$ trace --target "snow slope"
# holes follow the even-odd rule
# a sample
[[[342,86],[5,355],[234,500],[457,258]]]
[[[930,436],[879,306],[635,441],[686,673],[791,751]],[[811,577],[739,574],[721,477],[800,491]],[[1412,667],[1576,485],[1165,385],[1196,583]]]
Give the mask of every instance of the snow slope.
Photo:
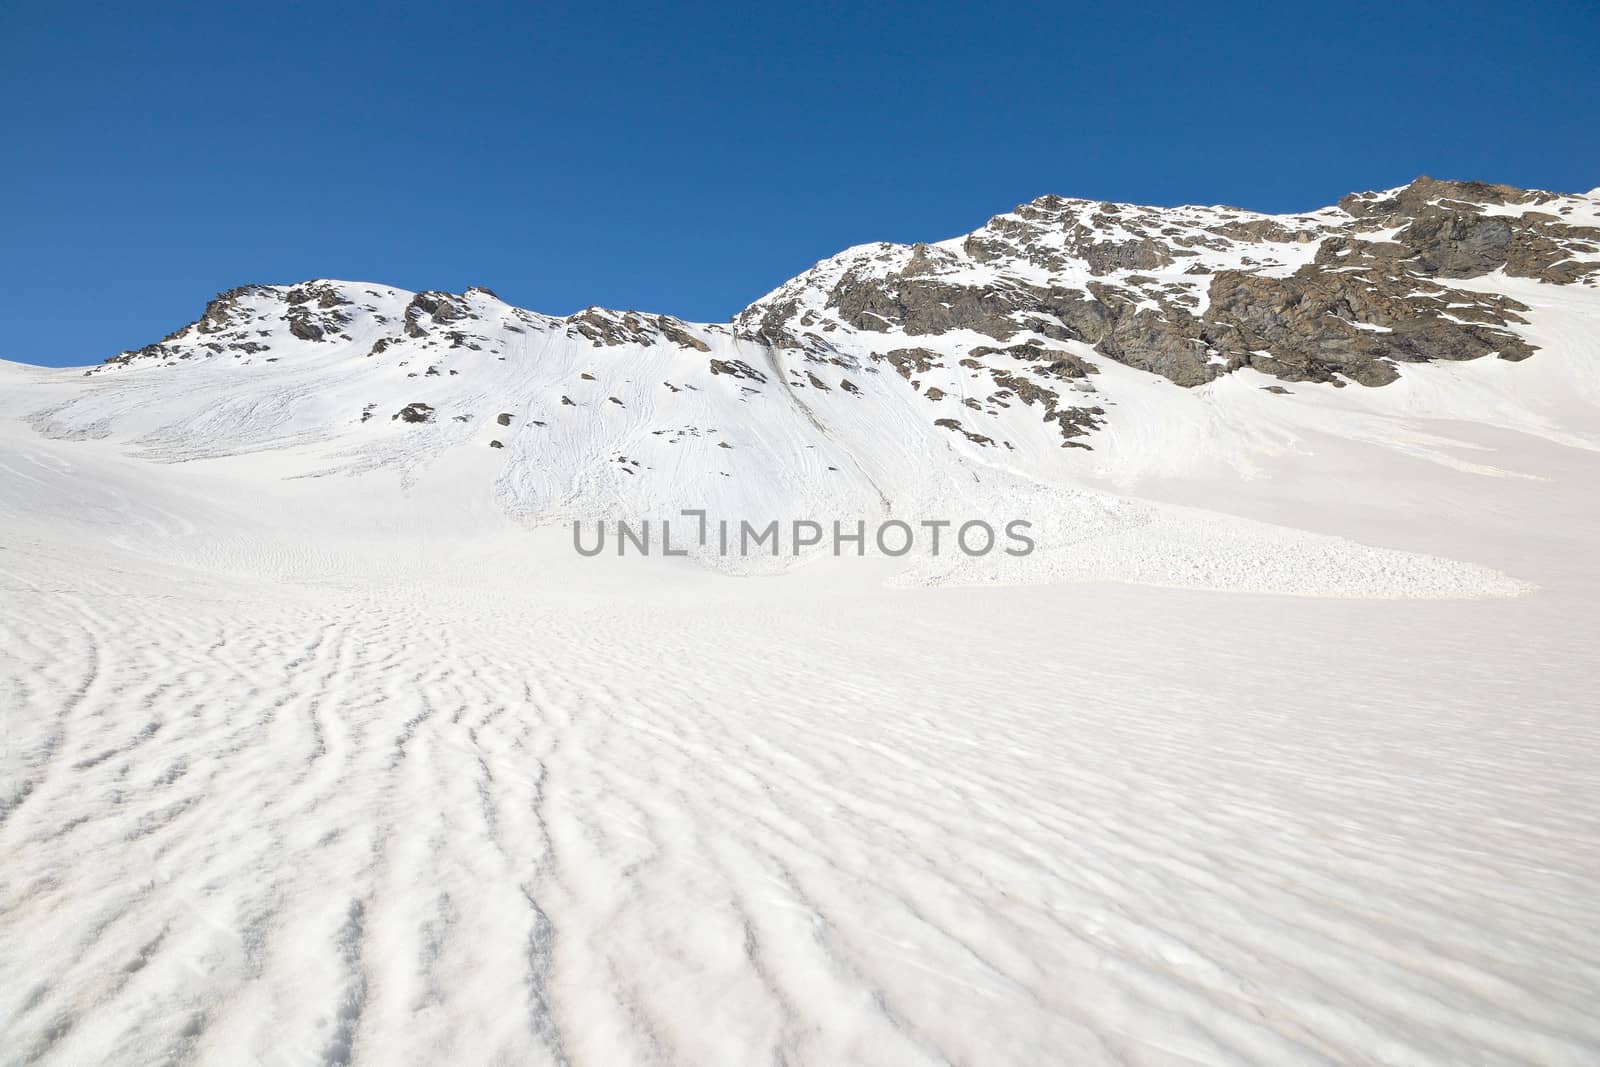
[[[1039,528],[1041,550],[1023,560],[988,559],[978,573],[960,556],[924,561],[906,580],[1031,582],[1101,578],[1226,589],[1385,597],[1515,595],[1527,584],[1474,565],[1161,505],[1130,491],[1152,479],[1223,470],[1251,478],[1265,459],[1301,450],[1309,430],[1461,465],[1429,421],[1455,415],[1594,448],[1593,291],[1517,281],[1526,299],[1546,303],[1529,335],[1550,334],[1565,358],[1420,367],[1382,391],[1303,386],[1286,395],[1265,391],[1263,376],[1246,369],[1193,390],[1106,360],[1084,384],[1109,417],[1088,448],[1063,448],[1058,429],[1021,404],[991,403],[989,432],[978,442],[919,411],[926,398],[864,355],[821,366],[737,336],[727,327],[676,324],[697,348],[651,336],[606,346],[574,333],[570,322],[511,309],[480,289],[461,297],[454,344],[437,334],[385,345],[416,295],[354,283],[320,282],[308,286],[348,303],[350,319],[332,342],[297,342],[282,314],[286,289],[262,286],[239,301],[264,352],[139,360],[86,372],[10,373],[30,380],[12,408],[43,437],[151,464],[182,464],[270,479],[327,479],[376,485],[455,515],[466,537],[492,513],[532,526],[595,518],[664,519],[692,507],[732,521],[852,520],[1027,519]],[[795,561],[784,557],[706,561],[736,571],[782,569]],[[959,332],[923,341],[955,356],[984,338]],[[953,408],[961,383],[932,375],[921,385],[944,382]],[[615,326],[626,316],[592,310],[595,320]]]
[[[1072,439],[1012,393],[1006,406],[959,361],[994,338],[954,330],[914,339],[943,365],[903,375],[878,341],[833,329],[826,351],[710,325],[593,309],[561,320],[510,308],[482,289],[452,297],[342,281],[236,291],[176,337],[94,372],[0,368],[0,1063],[1585,1064],[1600,1058],[1599,739],[1592,649],[1600,645],[1600,380],[1595,289],[1499,273],[1449,283],[1518,300],[1532,357],[1409,365],[1381,389],[1287,381],[1244,366],[1188,389],[1073,340],[1032,338],[1097,366],[1087,378],[1104,424]],[[1041,548],[1030,557],[579,558],[566,520],[671,518],[684,506],[735,519],[1030,518]],[[947,404],[986,445],[933,422]]]

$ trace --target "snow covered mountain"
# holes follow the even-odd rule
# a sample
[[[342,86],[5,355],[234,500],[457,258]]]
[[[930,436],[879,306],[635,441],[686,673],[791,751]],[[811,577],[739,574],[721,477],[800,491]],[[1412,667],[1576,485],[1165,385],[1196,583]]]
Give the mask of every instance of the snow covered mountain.
[[[956,416],[949,432],[986,447],[1016,447],[1004,409],[1016,405],[1052,424],[1063,445],[1085,446],[1106,415],[1089,399],[1101,361],[1114,361],[1193,387],[1246,367],[1288,382],[1389,384],[1405,364],[1482,358],[1527,359],[1537,348],[1518,333],[1530,309],[1495,278],[1594,288],[1600,280],[1600,195],[1572,196],[1423,178],[1402,189],[1347,196],[1337,206],[1302,215],[1265,216],[1228,208],[1157,208],[1042,197],[962,237],[930,245],[862,245],[824,261],[745,309],[728,325],[690,324],[665,316],[591,308],[562,320],[507,307],[486,289],[412,294],[381,286],[321,281],[292,286],[249,286],[219,295],[198,321],[152,345],[111,358],[101,372],[202,361],[331,365],[361,355],[374,380],[468,375],[473,384],[520,377],[487,365],[498,360],[550,382],[587,348],[593,373],[638,375],[632,392],[699,388],[721,374],[745,397],[771,393],[825,413],[853,397]],[[459,417],[453,398],[471,392],[423,381],[416,402]],[[862,379],[892,370],[906,385],[864,394]],[[612,398],[574,384],[568,405]],[[552,397],[517,398],[538,406]]]
[[[0,1064],[1079,1064],[1594,1064],[1600,1045],[1600,870],[1594,648],[1600,644],[1600,192],[1570,196],[1423,180],[1301,216],[1042,199],[942,244],[851,248],[719,325],[593,308],[561,319],[511,307],[483,288],[455,295],[336,280],[233,289],[171,337],[85,370],[0,369]],[[1033,521],[1034,554],[737,557],[577,556],[564,519],[674,519],[686,507],[717,520]]]
[[[1450,287],[1450,281],[1494,273],[1568,285],[1600,275],[1600,230],[1596,199],[1422,178],[1402,189],[1347,196],[1337,206],[1303,215],[1269,217],[1225,208],[1152,208],[1045,197],[997,218],[965,238],[908,248],[882,245],[852,249],[797,278],[737,317],[744,330],[788,344],[821,344],[842,328],[851,348],[883,346],[882,338],[973,331],[1020,359],[1038,359],[1023,348],[1061,342],[1087,343],[1099,355],[1193,387],[1245,366],[1291,382],[1386,384],[1397,378],[1396,364],[1497,356],[1514,361],[1532,351],[1509,327],[1526,308],[1505,294]],[[997,373],[988,366],[970,368],[969,381]]]
[[[1562,440],[1595,443],[1588,414],[1600,398],[1594,336],[1600,323],[1600,198],[1422,179],[1400,189],[1348,196],[1339,205],[1303,215],[1266,216],[1224,207],[1151,208],[1046,197],[995,218],[974,233],[932,245],[863,245],[823,261],[721,325],[593,307],[561,319],[508,306],[488,290],[412,293],[379,284],[329,281],[236,288],[213,299],[197,322],[82,373],[56,375],[24,405],[31,424],[48,438],[100,439],[139,458],[167,463],[272,452],[290,477],[393,471],[406,487],[428,477],[492,497],[499,511],[519,520],[662,515],[687,506],[734,516],[1003,514],[1023,508],[1069,530],[1093,529],[1127,503],[1083,492],[1179,473],[1249,475],[1264,458],[1300,449],[1310,431],[1437,455],[1410,415],[1478,419]]]

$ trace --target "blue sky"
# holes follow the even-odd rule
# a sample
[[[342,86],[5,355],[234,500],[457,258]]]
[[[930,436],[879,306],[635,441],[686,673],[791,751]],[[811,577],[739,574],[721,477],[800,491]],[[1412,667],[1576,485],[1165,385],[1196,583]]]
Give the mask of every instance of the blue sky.
[[[1600,3],[1341,4],[1307,15],[1286,4],[871,4],[639,6],[623,4],[177,4],[101,6],[0,2],[0,357],[58,365],[84,364],[151,341],[195,318],[212,293],[240,284],[335,277],[456,290],[478,283],[519,305],[559,315],[593,303],[720,320],[822,257],[865,240],[941,240],[1042,193],[1165,204],[1225,202],[1260,210],[1308,210],[1350,191],[1398,185],[1422,173],[1582,192],[1600,184]]]

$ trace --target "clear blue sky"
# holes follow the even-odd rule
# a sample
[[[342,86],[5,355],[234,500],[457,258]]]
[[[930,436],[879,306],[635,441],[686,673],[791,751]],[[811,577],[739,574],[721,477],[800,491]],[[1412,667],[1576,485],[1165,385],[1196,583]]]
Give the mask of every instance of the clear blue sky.
[[[592,303],[719,320],[822,257],[857,242],[940,240],[1043,193],[1166,204],[1221,201],[1259,210],[1307,210],[1353,190],[1398,185],[1421,173],[1577,191],[1600,185],[1600,2],[1323,5],[1259,4],[874,3],[649,5],[311,3],[85,5],[0,0],[0,357],[59,365],[87,363],[148,342],[195,318],[212,293],[240,284],[336,277],[454,290],[480,283],[517,305],[563,314]]]

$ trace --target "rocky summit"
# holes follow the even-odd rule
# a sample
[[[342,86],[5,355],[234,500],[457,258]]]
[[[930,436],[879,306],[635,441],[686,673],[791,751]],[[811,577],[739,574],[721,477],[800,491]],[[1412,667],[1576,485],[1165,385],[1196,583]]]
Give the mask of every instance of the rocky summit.
[[[937,336],[964,329],[1006,343],[1084,342],[1102,356],[1192,387],[1246,366],[1284,380],[1383,385],[1396,380],[1400,364],[1494,356],[1519,361],[1533,352],[1511,327],[1527,308],[1500,293],[1454,287],[1449,282],[1496,273],[1571,285],[1600,276],[1600,201],[1506,186],[1418,179],[1402,189],[1345,196],[1337,206],[1299,215],[1267,216],[1224,207],[1156,208],[1046,196],[998,217],[964,238],[933,244],[863,246],[823,262],[738,315],[739,328],[778,345],[880,350],[895,336]]]

